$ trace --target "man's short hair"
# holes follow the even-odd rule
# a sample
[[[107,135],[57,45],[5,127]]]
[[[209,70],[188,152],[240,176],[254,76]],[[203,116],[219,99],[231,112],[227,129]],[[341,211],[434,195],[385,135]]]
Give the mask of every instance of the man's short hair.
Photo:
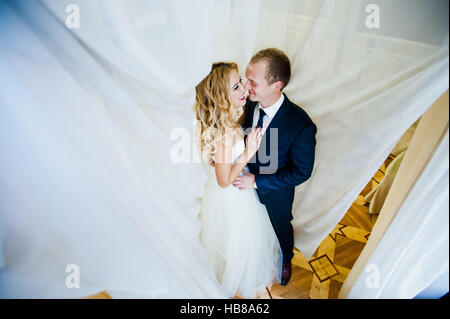
[[[283,83],[282,90],[288,84],[291,76],[291,68],[289,59],[284,52],[278,49],[274,48],[270,48],[261,50],[254,55],[250,61],[250,65],[262,61],[267,61],[267,67],[266,71],[265,78],[269,85],[270,85],[277,81],[281,81]]]

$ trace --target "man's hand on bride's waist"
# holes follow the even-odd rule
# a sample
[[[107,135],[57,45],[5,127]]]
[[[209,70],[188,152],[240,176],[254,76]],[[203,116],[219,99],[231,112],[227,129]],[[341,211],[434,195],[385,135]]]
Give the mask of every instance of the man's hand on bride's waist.
[[[254,187],[255,177],[254,175],[249,172],[244,168],[241,172],[245,175],[239,176],[234,180],[232,185],[235,187],[239,188],[239,190],[245,190],[250,189]]]

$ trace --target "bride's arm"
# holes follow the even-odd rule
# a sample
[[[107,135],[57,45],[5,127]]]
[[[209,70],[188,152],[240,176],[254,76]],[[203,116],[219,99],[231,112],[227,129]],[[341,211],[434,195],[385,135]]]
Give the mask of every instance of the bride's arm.
[[[217,181],[220,187],[225,188],[229,186],[238,176],[256,152],[260,144],[262,135],[261,134],[260,129],[253,129],[251,133],[247,137],[247,146],[244,151],[239,157],[233,165],[232,162],[232,137],[226,135],[224,143],[220,143],[215,154],[215,169]]]

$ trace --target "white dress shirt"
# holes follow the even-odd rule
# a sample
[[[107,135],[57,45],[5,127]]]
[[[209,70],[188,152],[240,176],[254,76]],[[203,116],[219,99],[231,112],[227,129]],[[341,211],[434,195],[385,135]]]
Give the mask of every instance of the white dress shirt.
[[[281,106],[284,101],[284,96],[282,93],[280,97],[273,105],[263,108],[258,102],[258,104],[254,111],[252,127],[255,127],[258,123],[260,112],[258,110],[263,109],[266,114],[266,116],[264,116],[263,121],[262,134],[264,135],[265,132],[270,123]],[[257,186],[255,182],[253,184],[253,188],[257,189]]]
[[[263,121],[262,134],[264,134],[267,128],[284,101],[284,96],[282,93],[280,97],[273,105],[263,108],[258,102],[258,104],[254,111],[252,127],[254,127],[257,125],[260,113],[258,110],[263,109],[266,114],[266,116],[264,116]]]

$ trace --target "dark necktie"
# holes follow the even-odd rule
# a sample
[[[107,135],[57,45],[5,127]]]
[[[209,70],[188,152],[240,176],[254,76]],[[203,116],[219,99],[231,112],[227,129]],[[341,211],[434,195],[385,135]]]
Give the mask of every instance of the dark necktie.
[[[263,126],[263,119],[266,114],[261,107],[260,109],[259,107],[260,116],[259,114],[259,119],[257,125],[257,127],[262,128]]]

